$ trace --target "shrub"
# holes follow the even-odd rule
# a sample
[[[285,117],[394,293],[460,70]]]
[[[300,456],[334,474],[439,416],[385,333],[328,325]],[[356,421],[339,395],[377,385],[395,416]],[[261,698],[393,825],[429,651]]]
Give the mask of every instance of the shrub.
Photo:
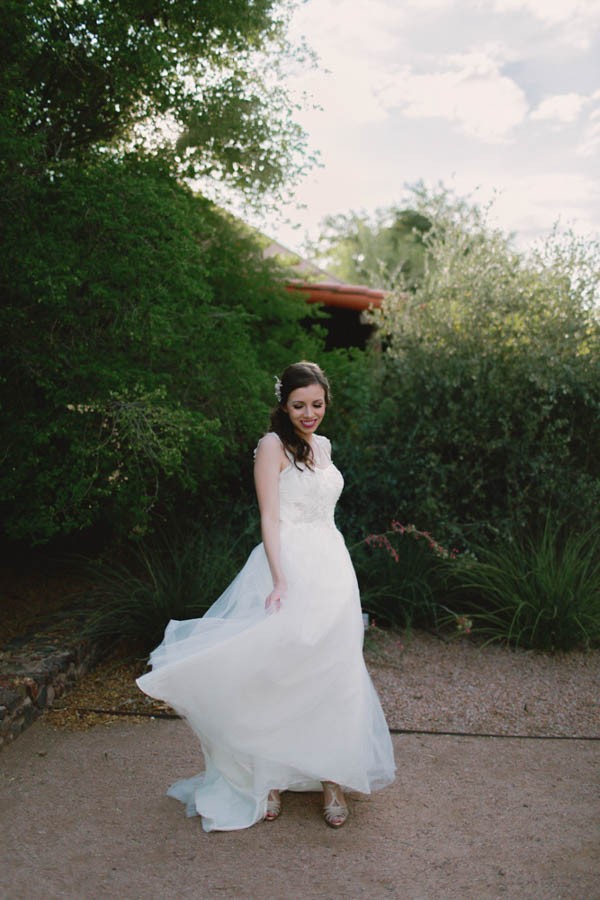
[[[158,533],[133,545],[126,561],[120,562],[101,560],[85,564],[85,575],[94,586],[86,593],[85,605],[87,622],[84,631],[90,638],[132,643],[145,651],[159,644],[169,619],[199,618],[218,597],[240,569],[252,545],[255,531],[255,516],[241,529],[239,512],[224,524],[204,522],[186,527],[180,524],[168,524]]]
[[[425,276],[411,296],[390,297],[374,317],[378,327],[377,343],[365,354],[359,378],[337,388],[336,400],[349,408],[352,422],[335,430],[336,455],[350,483],[341,504],[352,529],[370,529],[382,516],[423,522],[444,541],[462,546],[531,527],[552,508],[561,519],[589,528],[600,521],[600,423],[600,322],[595,301],[598,292],[599,244],[554,234],[540,251],[527,255],[515,251],[509,239],[489,226],[482,212],[451,200],[425,196],[423,211],[435,224],[425,239],[427,251]]]
[[[475,559],[465,559],[452,573],[455,585],[462,593],[461,604],[472,619],[477,634],[518,647],[548,650],[568,650],[580,647],[597,646],[600,642],[600,529],[595,529],[579,534],[557,527],[549,515],[541,535],[514,539],[504,538],[493,547],[478,547]]]
[[[96,155],[77,165],[65,163],[50,173],[13,175],[4,223],[0,280],[4,292],[0,321],[4,337],[0,362],[0,403],[3,414],[3,464],[0,476],[0,510],[7,535],[39,543],[107,520],[122,534],[148,529],[153,508],[175,506],[183,492],[191,496],[197,508],[207,509],[229,492],[239,496],[247,470],[246,462],[272,402],[272,375],[295,357],[311,354],[316,342],[298,325],[307,309],[290,301],[273,266],[263,260],[257,243],[235,222],[176,182],[166,162],[132,156],[121,159]]]
[[[393,520],[388,531],[369,535],[350,549],[360,585],[362,607],[378,620],[405,628],[416,627],[437,627],[441,601],[445,591],[445,568],[441,563],[456,559],[457,551],[444,549],[428,532],[422,532],[413,525],[405,526]]]

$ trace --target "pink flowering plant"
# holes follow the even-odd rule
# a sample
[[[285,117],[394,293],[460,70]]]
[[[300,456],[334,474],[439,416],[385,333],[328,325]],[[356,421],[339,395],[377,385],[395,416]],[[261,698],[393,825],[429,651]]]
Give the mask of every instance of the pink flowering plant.
[[[411,626],[441,628],[452,624],[455,634],[469,634],[473,624],[466,616],[456,614],[444,605],[448,592],[448,572],[460,555],[459,549],[455,547],[448,548],[427,531],[421,530],[415,525],[392,520],[388,529],[383,532],[369,534],[351,549],[360,582],[364,608],[383,621],[406,628]]]
[[[412,538],[416,541],[422,540],[426,542],[429,549],[433,554],[442,559],[456,559],[459,553],[457,548],[449,550],[434,539],[430,533],[425,531],[421,531],[413,524],[404,525],[398,521],[392,520],[390,530],[381,534],[370,534],[365,539],[365,543],[370,546],[379,546],[384,548],[397,563],[400,561],[398,553],[390,541],[388,535],[393,534],[405,535]]]

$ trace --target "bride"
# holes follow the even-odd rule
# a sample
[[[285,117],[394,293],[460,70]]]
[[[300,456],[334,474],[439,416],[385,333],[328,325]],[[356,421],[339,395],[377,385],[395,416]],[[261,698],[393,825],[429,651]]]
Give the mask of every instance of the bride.
[[[395,768],[389,730],[362,657],[363,626],[357,582],[347,549],[334,521],[334,508],[343,486],[343,478],[332,462],[330,441],[317,433],[330,400],[329,382],[316,363],[302,362],[290,365],[276,382],[277,406],[271,417],[271,431],[259,441],[255,454],[255,482],[261,518],[262,543],[253,550],[240,573],[201,619],[169,622],[162,644],[151,653],[152,670],[136,681],[148,695],[166,701],[186,719],[199,738],[205,759],[205,772],[172,785],[168,794],[186,803],[188,815],[201,815],[204,831],[242,829],[262,820],[276,820],[282,809],[281,792],[288,790],[323,790],[323,816],[329,826],[340,828],[349,817],[344,789],[368,793],[393,782]]]

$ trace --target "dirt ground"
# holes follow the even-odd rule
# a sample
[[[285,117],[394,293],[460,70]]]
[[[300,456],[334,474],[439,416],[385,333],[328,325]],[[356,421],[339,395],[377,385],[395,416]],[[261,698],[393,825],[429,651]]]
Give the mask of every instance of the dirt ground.
[[[122,900],[186,898],[402,898],[406,900],[432,900],[436,898],[572,898],[578,900],[600,899],[600,852],[599,743],[590,741],[536,740],[410,735],[393,736],[399,775],[394,785],[372,796],[350,796],[351,819],[341,831],[329,830],[320,817],[319,794],[286,794],[280,819],[238,832],[203,834],[199,819],[186,819],[181,804],[164,796],[169,782],[202,768],[196,740],[183,722],[153,719],[112,721],[86,730],[56,729],[44,716],[0,755],[1,854],[0,891],[4,900],[51,900],[55,898],[118,898]]]

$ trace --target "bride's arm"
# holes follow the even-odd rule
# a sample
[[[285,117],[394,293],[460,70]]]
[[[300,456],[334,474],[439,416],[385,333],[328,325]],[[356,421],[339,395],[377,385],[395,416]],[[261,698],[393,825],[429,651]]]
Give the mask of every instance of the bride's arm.
[[[279,488],[279,477],[282,466],[283,456],[280,442],[275,435],[267,435],[259,443],[256,453],[254,471],[255,486],[260,510],[262,538],[273,581],[273,589],[266,599],[265,608],[271,611],[278,610],[287,587],[280,560]]]

